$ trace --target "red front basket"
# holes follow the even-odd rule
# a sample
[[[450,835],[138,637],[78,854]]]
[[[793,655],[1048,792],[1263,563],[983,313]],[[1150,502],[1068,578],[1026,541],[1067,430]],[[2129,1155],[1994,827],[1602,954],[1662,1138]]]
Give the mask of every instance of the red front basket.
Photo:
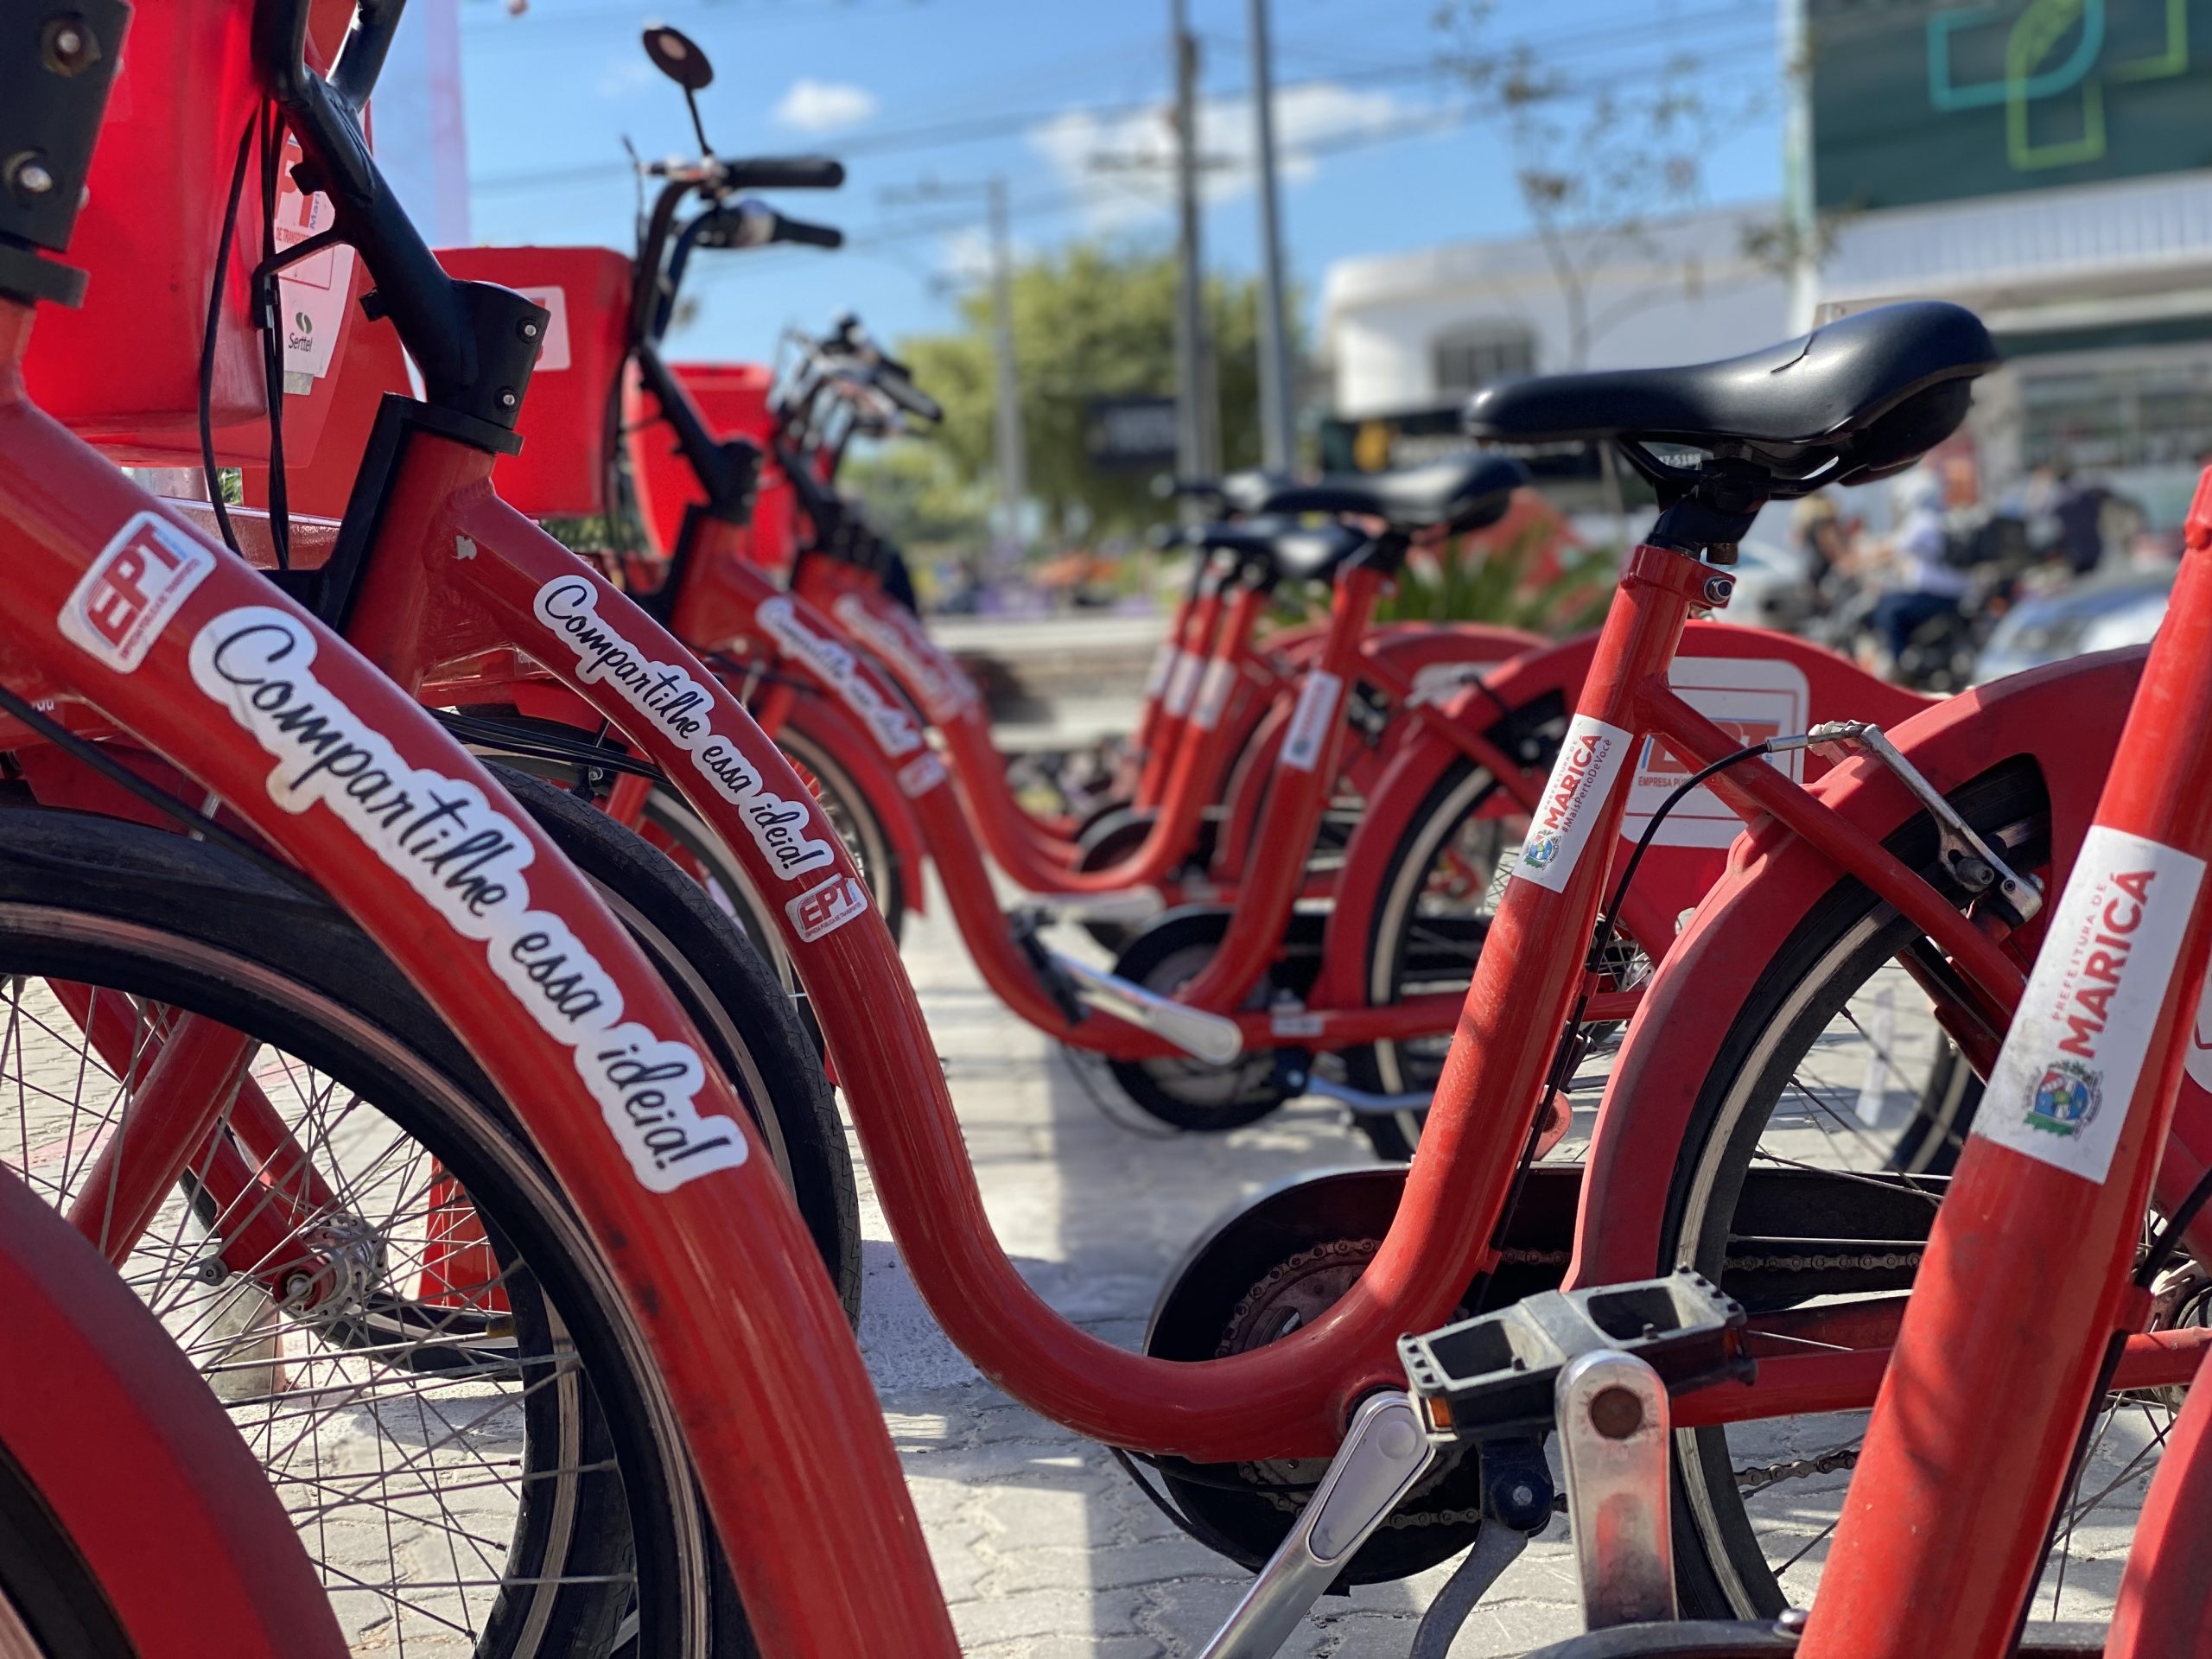
[[[40,407],[120,461],[159,465],[199,465],[199,376],[210,295],[239,144],[260,104],[251,58],[251,0],[161,0],[136,8],[67,258],[90,275],[82,308],[44,307],[24,368],[29,392]],[[210,407],[220,464],[266,458],[265,404],[260,345],[250,321],[248,275],[262,257],[259,167],[249,159],[223,291],[212,366]],[[287,400],[287,451],[302,459],[312,450],[327,398],[302,396]],[[352,0],[318,0],[313,19],[315,39],[335,45],[352,14]],[[351,307],[332,305],[326,313],[336,350]],[[288,188],[278,219],[300,199]]]
[[[524,442],[521,454],[502,458],[494,467],[493,484],[504,501],[535,517],[598,515],[606,512],[610,415],[622,358],[630,291],[630,261],[623,255],[599,248],[476,248],[439,250],[438,262],[454,278],[495,283],[515,289],[552,312],[544,345],[530,383],[517,429]]]
[[[687,506],[704,501],[704,493],[668,427],[633,382],[625,423],[631,429],[629,453],[640,514],[657,546],[664,552],[674,551]],[[768,405],[775,373],[765,365],[745,364],[671,365],[672,372],[696,405],[709,431],[717,438],[746,437],[766,447],[774,423]],[[763,459],[748,540],[748,557],[765,567],[781,570],[790,561],[793,543],[795,502],[773,459]]]

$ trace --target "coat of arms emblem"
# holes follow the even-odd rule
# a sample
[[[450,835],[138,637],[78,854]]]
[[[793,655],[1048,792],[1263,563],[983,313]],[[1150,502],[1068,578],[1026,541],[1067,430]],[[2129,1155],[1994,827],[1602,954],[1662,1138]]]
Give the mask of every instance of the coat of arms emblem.
[[[2037,1084],[2024,1118],[2030,1127],[2068,1138],[2075,1135],[2094,1118],[2101,1103],[2101,1074],[2077,1061],[2062,1060],[2050,1066]]]

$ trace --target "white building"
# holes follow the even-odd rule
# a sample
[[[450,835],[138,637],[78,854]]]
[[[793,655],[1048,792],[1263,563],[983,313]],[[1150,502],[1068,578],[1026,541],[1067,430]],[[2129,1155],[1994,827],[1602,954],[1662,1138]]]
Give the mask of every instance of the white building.
[[[1482,385],[1500,376],[1649,365],[1726,355],[1785,332],[1789,302],[1784,277],[1745,253],[1746,237],[1777,223],[1780,208],[1770,205],[1718,209],[1600,238],[1571,238],[1558,251],[1572,273],[1563,278],[1544,244],[1535,238],[1453,244],[1415,253],[1340,260],[1329,267],[1324,279],[1322,335],[1333,379],[1333,414],[1350,422],[1385,419],[1457,405]]]

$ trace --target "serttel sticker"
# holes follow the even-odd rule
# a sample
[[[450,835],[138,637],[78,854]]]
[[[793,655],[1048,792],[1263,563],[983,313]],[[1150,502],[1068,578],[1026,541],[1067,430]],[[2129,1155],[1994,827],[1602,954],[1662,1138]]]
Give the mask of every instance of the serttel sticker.
[[[1281,764],[1300,771],[1312,771],[1318,761],[1336,714],[1342,683],[1338,676],[1316,669],[1307,673],[1281,752]]]
[[[1166,714],[1179,718],[1185,715],[1190,709],[1205,659],[1194,653],[1180,652],[1170,675],[1164,702]]]
[[[564,289],[559,286],[518,289],[526,300],[546,309],[549,315],[544,338],[534,369],[535,372],[559,372],[571,367],[571,349]]]
[[[1194,724],[1202,731],[1211,732],[1218,724],[1237,677],[1237,670],[1231,659],[1217,658],[1210,660],[1198,693],[1192,719]]]
[[[1570,723],[1514,869],[1514,876],[1555,892],[1562,890],[1603,812],[1614,780],[1627,760],[1635,740],[1630,732],[1580,714]]]
[[[1449,702],[1460,690],[1475,685],[1499,665],[1494,662],[1445,662],[1427,664],[1415,671],[1406,706],[1412,708]]]
[[[1683,701],[1743,746],[1808,729],[1813,721],[1810,686],[1802,668],[1788,659],[1751,658],[1678,658],[1668,671],[1670,686]],[[1694,770],[1695,763],[1671,751],[1663,737],[1655,734],[1642,739],[1619,835],[1631,842],[1643,836],[1658,810]],[[1674,804],[1652,838],[1655,846],[1726,848],[1744,829],[1744,820],[1707,786],[1700,786]],[[1797,782],[1804,781],[1805,751],[1796,749],[1766,756],[1763,762]]]
[[[2052,917],[2037,962],[1977,1110],[1972,1133],[2092,1182],[2103,1182],[2135,1093],[2162,1004],[2169,990],[2204,870],[2203,861],[2153,841],[2103,826],[2093,826]]]
[[[851,877],[839,874],[786,902],[786,911],[801,940],[810,943],[837,929],[868,909],[866,891]]]
[[[126,523],[94,561],[65,603],[58,621],[62,636],[117,672],[130,673],[139,666],[170,618],[215,565],[213,552],[155,512],[142,512]]]

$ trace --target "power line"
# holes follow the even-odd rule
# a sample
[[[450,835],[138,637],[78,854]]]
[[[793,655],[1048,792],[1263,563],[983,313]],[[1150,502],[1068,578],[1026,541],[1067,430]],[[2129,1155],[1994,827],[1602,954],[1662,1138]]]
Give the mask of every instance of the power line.
[[[1075,117],[1109,118],[1161,109],[1165,99],[1153,97],[971,116],[854,134],[836,143],[841,156],[852,157],[950,146],[1016,135],[1054,120]],[[1325,86],[1380,86],[1451,79],[1452,65],[1433,55],[1340,72],[1284,78],[1276,82],[1277,97],[1300,88]],[[1616,50],[1622,43],[1654,35],[1673,37],[1719,19],[1742,19],[1745,10],[1738,5],[1682,16],[1666,25],[1628,26],[1592,40],[1586,33],[1559,37],[1553,57],[1576,57]],[[473,190],[493,194],[565,187],[629,174],[627,163],[610,162],[553,170],[490,175],[471,181]],[[1492,49],[1509,50],[1548,44],[1541,36],[1502,41]],[[1746,41],[1741,47],[1721,49],[1726,57],[1750,48],[1770,52],[1770,41]],[[1217,104],[1239,94],[1215,93],[1207,101]]]

